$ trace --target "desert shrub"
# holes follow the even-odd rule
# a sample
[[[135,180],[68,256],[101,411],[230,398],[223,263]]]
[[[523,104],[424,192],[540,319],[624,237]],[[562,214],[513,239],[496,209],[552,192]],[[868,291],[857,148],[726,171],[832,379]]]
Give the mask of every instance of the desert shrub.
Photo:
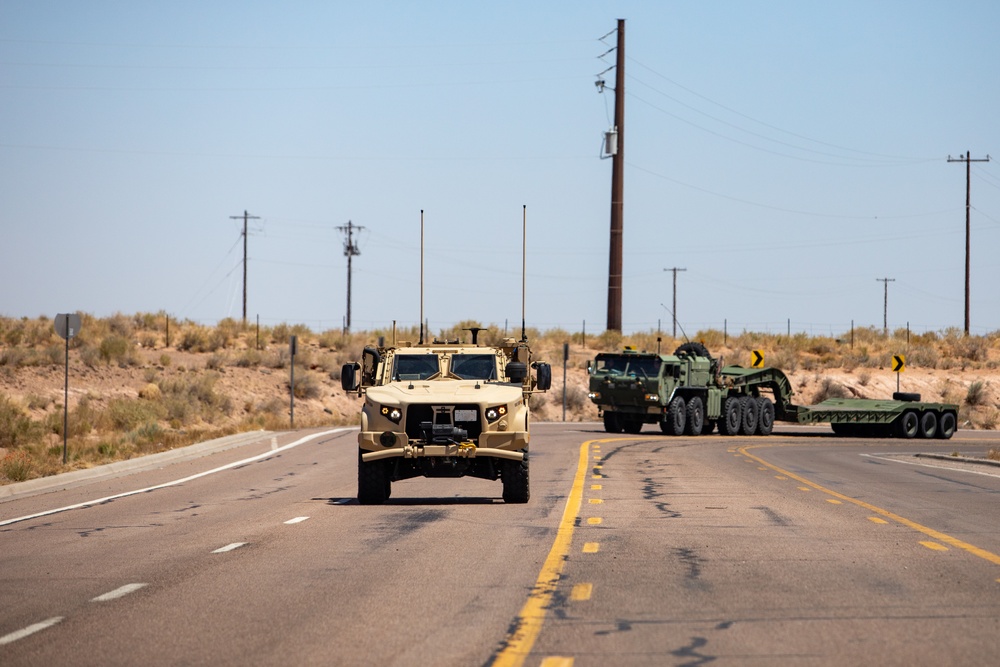
[[[986,395],[986,384],[980,380],[976,380],[971,383],[966,391],[965,401],[967,405],[974,406],[982,405],[985,401]]]
[[[133,347],[131,340],[119,335],[115,334],[107,337],[102,340],[99,347],[99,355],[102,361],[109,363],[115,362],[123,366],[128,364]]]
[[[228,361],[228,357],[225,353],[215,352],[206,360],[205,369],[218,371],[224,368]]]
[[[5,395],[0,395],[0,447],[7,448],[21,447],[40,440],[42,436],[43,426],[29,417],[19,405]]]
[[[16,368],[27,365],[26,361],[30,355],[28,351],[24,348],[18,347],[11,347],[0,351],[0,366],[6,366],[12,368]]]
[[[913,367],[930,368],[936,368],[940,358],[940,354],[935,347],[927,345],[923,345],[916,347],[912,347],[907,355],[907,365],[912,365]]]
[[[163,417],[166,412],[161,404],[139,399],[119,398],[110,401],[103,418],[114,430],[123,431],[130,431],[150,422],[154,422]]]
[[[162,393],[158,385],[151,381],[138,391],[139,398],[150,401],[158,401],[162,399]]]
[[[169,354],[164,353],[159,356],[159,364],[164,367],[168,367],[172,364],[172,359]]]
[[[986,458],[992,460],[996,461],[1000,461],[1000,449],[996,448],[991,448],[986,454]]]
[[[296,372],[294,384],[294,396],[299,399],[314,399],[318,398],[322,395],[323,391],[322,385],[317,379],[314,374],[303,372],[300,374]]]
[[[31,478],[34,466],[31,458],[25,451],[18,449],[6,453],[0,461],[0,475],[13,482],[19,482],[27,480]]]
[[[831,398],[844,398],[848,397],[848,391],[840,384],[831,378],[826,377],[822,379],[816,393],[813,398],[813,403],[819,403]]]
[[[235,365],[242,368],[254,368],[259,366],[262,361],[262,354],[257,350],[252,348],[244,351],[236,358]]]
[[[177,344],[177,349],[184,351],[195,352],[203,352],[208,351],[209,341],[209,334],[207,329],[197,325],[187,326],[183,331]]]
[[[143,332],[139,337],[140,345],[145,349],[155,349],[159,342],[159,337],[155,333],[149,332]]]

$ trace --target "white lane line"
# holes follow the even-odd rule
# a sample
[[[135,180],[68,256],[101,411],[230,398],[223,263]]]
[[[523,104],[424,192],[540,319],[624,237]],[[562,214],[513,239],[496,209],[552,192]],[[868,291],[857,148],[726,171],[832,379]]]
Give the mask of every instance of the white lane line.
[[[154,486],[122,493],[76,504],[15,518],[0,521],[0,526],[4,526],[19,522],[77,509],[89,507],[126,497],[182,484],[206,476],[248,464],[272,456],[276,453],[291,449],[314,439],[350,430],[350,426],[322,432],[306,436],[290,444],[235,462],[186,477]]]
[[[215,554],[228,552],[234,550],[248,544],[243,542],[236,542],[238,543],[233,543],[220,548],[213,551],[211,553]]]
[[[23,629],[6,635],[0,638],[0,645],[8,644],[26,637],[30,635],[53,626],[62,621],[64,617],[54,617],[45,621],[34,624]]]
[[[146,583],[132,583],[120,587],[112,591],[96,597],[91,600],[93,602],[103,602],[113,600],[119,598],[136,591],[146,586]]]
[[[287,525],[291,525],[303,522],[309,519],[309,517],[303,517],[297,517],[284,522]]]

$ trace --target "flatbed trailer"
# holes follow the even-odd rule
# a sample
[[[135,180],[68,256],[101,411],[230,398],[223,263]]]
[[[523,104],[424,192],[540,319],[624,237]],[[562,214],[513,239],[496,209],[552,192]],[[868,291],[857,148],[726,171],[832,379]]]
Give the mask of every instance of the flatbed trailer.
[[[734,390],[758,396],[763,392],[769,393],[774,404],[775,420],[801,424],[829,423],[837,435],[865,437],[935,438],[950,439],[957,429],[958,405],[945,403],[921,402],[919,394],[896,392],[891,400],[881,399],[860,399],[833,398],[811,406],[799,406],[791,403],[792,391],[790,383],[782,371],[773,368],[749,369],[730,365],[720,371],[724,382]]]

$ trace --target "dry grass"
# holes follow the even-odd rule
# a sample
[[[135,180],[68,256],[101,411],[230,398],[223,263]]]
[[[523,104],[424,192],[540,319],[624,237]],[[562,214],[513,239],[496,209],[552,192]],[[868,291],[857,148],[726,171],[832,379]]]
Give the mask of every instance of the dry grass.
[[[260,328],[228,318],[211,327],[170,318],[162,312],[97,318],[83,313],[80,333],[69,343],[74,384],[86,388],[69,397],[69,465],[62,466],[63,414],[62,379],[65,348],[49,318],[0,318],[0,484],[151,453],[249,429],[288,429],[289,396],[289,336],[298,335],[299,351],[295,358],[296,427],[355,424],[357,408],[339,387],[340,366],[358,360],[365,345],[419,340],[419,328],[389,328],[346,334],[336,329],[315,333],[299,323]],[[727,364],[748,365],[752,350],[762,350],[767,364],[795,374],[796,402],[819,402],[827,397],[852,395],[881,396],[895,390],[884,381],[893,354],[906,353],[908,368],[942,372],[946,376],[921,389],[927,399],[961,404],[960,428],[995,428],[1000,421],[996,391],[984,379],[958,380],[955,371],[988,372],[1000,365],[1000,333],[966,337],[958,330],[914,335],[902,330],[884,335],[880,329],[862,328],[836,337],[700,331],[693,336]],[[554,389],[531,397],[536,420],[563,418],[563,385],[560,370],[565,342],[570,344],[566,390],[566,419],[575,421],[596,419],[596,410],[586,397],[586,366],[598,351],[620,350],[624,345],[668,354],[684,341],[653,331],[624,335],[613,331],[594,333],[527,330],[535,357],[554,364]],[[426,339],[469,340],[468,327],[486,327],[479,340],[490,344],[521,334],[497,324],[466,321],[444,330],[429,332]]]

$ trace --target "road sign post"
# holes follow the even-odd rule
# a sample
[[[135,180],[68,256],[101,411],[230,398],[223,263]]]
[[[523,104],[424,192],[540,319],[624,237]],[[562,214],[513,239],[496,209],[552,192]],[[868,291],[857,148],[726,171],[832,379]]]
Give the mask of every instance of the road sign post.
[[[74,313],[70,314],[57,314],[54,324],[57,334],[65,340],[65,368],[64,391],[64,418],[63,428],[64,440],[63,465],[66,465],[68,458],[68,375],[69,353],[69,340],[77,334],[80,328],[80,318],[79,314]]]
[[[295,358],[297,351],[297,336],[293,335],[290,338],[290,422],[290,427],[294,430],[294,403],[295,385],[294,374]]]

